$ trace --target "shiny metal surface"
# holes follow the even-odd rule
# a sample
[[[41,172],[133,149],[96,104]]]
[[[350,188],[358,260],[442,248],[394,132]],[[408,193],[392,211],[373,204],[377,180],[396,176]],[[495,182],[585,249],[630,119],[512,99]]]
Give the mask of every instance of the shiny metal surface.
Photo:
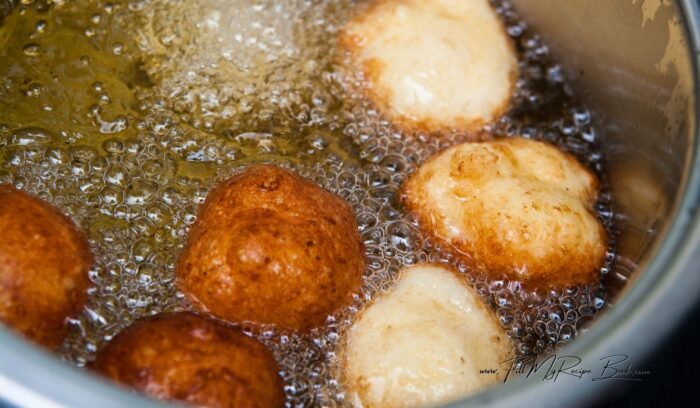
[[[555,0],[513,0],[519,11],[535,28],[553,49],[555,56],[564,62],[578,94],[593,108],[598,129],[602,131],[603,149],[612,187],[621,235],[618,242],[620,254],[633,263],[641,261],[671,213],[683,183],[690,157],[696,123],[693,77],[693,59],[679,6],[673,3],[659,0],[591,0],[583,2],[563,2]]]
[[[601,371],[604,363],[600,358],[611,354],[624,353],[629,355],[633,367],[645,357],[678,325],[700,296],[700,173],[698,129],[698,65],[700,61],[700,7],[695,0],[669,2],[658,0],[512,0],[525,19],[548,41],[559,60],[563,61],[580,94],[593,109],[607,159],[607,167],[614,196],[619,235],[618,260],[612,282],[622,288],[612,307],[591,326],[590,330],[558,353],[581,358],[588,369]],[[110,407],[129,406],[149,407],[161,405],[120,390],[80,370],[67,366],[0,329],[0,402],[20,406]],[[505,385],[459,402],[455,406],[585,406],[622,383],[614,381],[594,381],[563,375],[553,381],[537,376],[509,381]],[[621,285],[629,276],[631,283]]]
[[[591,381],[605,371],[605,357],[614,354],[628,354],[632,369],[645,370],[640,364],[671,334],[698,301],[700,289],[700,147],[697,128],[699,91],[700,37],[700,5],[695,0],[670,2],[647,0],[564,2],[553,0],[513,0],[526,20],[536,27],[564,63],[579,92],[595,111],[603,142],[620,232],[616,272],[621,283],[630,275],[630,281],[620,292],[611,307],[592,326],[589,331],[559,352],[556,357],[569,356],[582,359],[581,366],[592,370],[593,376],[581,379],[564,374],[549,380],[540,375],[519,379],[453,405],[457,406],[542,407],[569,406],[588,406],[625,384],[624,380]]]

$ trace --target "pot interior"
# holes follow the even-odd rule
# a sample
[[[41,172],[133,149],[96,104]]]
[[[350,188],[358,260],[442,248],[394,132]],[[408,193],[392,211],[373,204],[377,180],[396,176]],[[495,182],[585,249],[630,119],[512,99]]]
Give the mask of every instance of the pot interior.
[[[227,119],[208,125],[205,119],[183,120],[182,106],[159,106],[158,94],[134,97],[133,89],[149,90],[163,73],[185,72],[162,57],[150,66],[142,60],[127,60],[113,72],[104,71],[92,86],[96,99],[105,87],[113,104],[107,103],[88,120],[83,117],[72,123],[74,134],[89,133],[90,126],[97,126],[101,133],[85,143],[87,149],[70,151],[73,157],[106,156],[98,173],[130,164],[116,161],[108,149],[142,156],[170,131],[174,136],[169,147],[156,153],[167,158],[157,163],[164,185],[152,186],[145,177],[134,177],[129,189],[113,192],[133,201],[147,214],[152,194],[179,204],[168,208],[179,221],[176,227],[156,225],[173,239],[162,248],[141,237],[152,225],[128,214],[130,208],[111,205],[108,220],[94,221],[99,213],[68,206],[67,210],[89,234],[100,254],[100,263],[91,273],[99,288],[84,314],[73,319],[75,329],[61,350],[63,359],[83,366],[106,341],[134,320],[158,312],[185,309],[172,284],[174,258],[203,199],[213,183],[255,161],[271,161],[292,168],[352,202],[358,214],[380,213],[387,218],[372,216],[371,222],[382,224],[382,228],[363,230],[363,237],[379,251],[383,244],[400,253],[411,252],[400,239],[407,228],[410,241],[414,225],[405,223],[391,199],[410,170],[390,175],[385,168],[409,169],[446,146],[437,142],[416,153],[411,143],[394,143],[389,133],[394,129],[362,102],[347,111],[333,107],[335,87],[312,93],[302,87],[293,97],[319,99],[319,109],[291,107],[290,120],[284,123],[264,118],[233,123]],[[526,67],[548,70],[562,68],[565,83],[546,89],[552,99],[568,106],[566,110],[555,110],[548,125],[504,121],[494,126],[500,131],[531,126],[534,132],[559,131],[556,139],[601,172],[606,197],[597,208],[615,241],[608,260],[604,287],[590,288],[591,305],[597,309],[621,302],[657,252],[677,214],[688,181],[696,140],[695,70],[686,21],[678,3],[648,0],[565,2],[554,0],[512,0],[513,16],[504,19],[524,31],[523,35],[545,48],[549,61],[523,62]],[[268,327],[245,327],[282,356],[293,355],[285,369],[293,374],[287,378],[289,401],[310,406],[336,393],[332,386],[310,382],[304,365],[312,358],[314,363],[333,353],[334,345],[326,342],[344,329],[334,328],[314,334],[317,338],[295,338],[298,350],[277,340],[289,333],[279,333]],[[402,260],[377,256],[376,286],[389,285]],[[367,188],[356,194],[342,184],[345,177],[382,184],[381,188]],[[12,169],[2,176],[31,190],[32,173]],[[130,47],[127,29],[122,40],[108,44],[113,59],[121,54],[117,47]],[[332,49],[320,47],[305,57],[332,64],[325,54]],[[0,17],[22,6],[10,1],[0,1]],[[576,117],[588,116],[569,136],[566,120],[576,122]],[[286,151],[303,152],[315,152],[291,161],[285,159]],[[559,337],[537,351],[542,353],[564,344]],[[66,203],[65,197],[56,194],[45,197],[60,207]],[[430,250],[420,249],[415,256],[433,260]],[[213,134],[227,142],[216,144],[204,142]],[[181,77],[175,76],[165,90],[175,90]],[[137,244],[131,247],[103,243],[113,240]],[[205,99],[207,82],[201,82],[198,97]],[[273,139],[276,132],[286,135],[282,146]],[[451,134],[447,144],[461,142],[460,134]],[[521,49],[527,49],[527,40],[514,36]],[[0,124],[8,123],[7,112],[0,112]],[[338,369],[321,361],[322,371]],[[0,33],[0,46],[12,43]],[[345,119],[312,118],[332,114]],[[361,118],[355,123],[347,119],[352,113]],[[16,130],[11,122],[5,130],[8,135]],[[90,190],[86,183],[69,188]],[[143,169],[148,161],[131,163]],[[520,342],[531,351],[534,342]],[[4,24],[13,24],[14,15],[6,18]],[[66,29],[65,42],[74,37]],[[83,18],[79,11],[71,11],[76,18]],[[224,118],[224,110],[211,109]],[[304,127],[296,122],[304,114]],[[147,111],[141,123],[135,118]],[[315,79],[323,80],[322,68]],[[6,162],[13,153],[6,149]],[[302,132],[303,142],[294,138]],[[415,153],[415,161],[405,159]],[[497,301],[498,293],[488,294]],[[313,388],[324,390],[314,395]]]

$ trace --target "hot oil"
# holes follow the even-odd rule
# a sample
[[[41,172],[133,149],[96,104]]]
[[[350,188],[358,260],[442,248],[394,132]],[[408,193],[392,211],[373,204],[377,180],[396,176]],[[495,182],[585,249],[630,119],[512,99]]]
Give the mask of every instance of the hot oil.
[[[541,354],[571,340],[607,302],[604,285],[559,288],[529,294],[508,280],[492,282],[463,266],[455,254],[423,233],[396,203],[397,189],[418,164],[439,150],[469,137],[456,131],[431,134],[409,131],[388,121],[358,90],[363,79],[350,73],[345,59],[335,50],[335,36],[355,4],[330,1],[231,1],[224,10],[217,1],[77,1],[23,2],[0,26],[0,152],[4,158],[0,167],[0,180],[31,192],[61,208],[86,232],[97,260],[89,275],[93,283],[85,313],[72,319],[73,331],[62,347],[63,359],[82,366],[112,337],[135,320],[158,313],[189,308],[173,285],[175,261],[209,189],[218,181],[254,162],[270,162],[292,169],[348,200],[356,214],[368,255],[364,286],[349,307],[328,319],[325,326],[303,336],[245,323],[243,329],[269,346],[281,364],[289,406],[344,405],[345,394],[339,381],[337,353],[344,333],[359,312],[379,293],[389,289],[402,266],[425,262],[445,263],[456,268],[492,307],[522,357]],[[519,80],[512,110],[486,130],[507,136],[519,135],[548,140],[573,153],[601,176],[603,191],[596,210],[612,235],[610,203],[590,112],[577,101],[543,41],[518,18],[506,2],[495,1],[520,54]],[[602,274],[604,278],[613,259],[613,244]]]

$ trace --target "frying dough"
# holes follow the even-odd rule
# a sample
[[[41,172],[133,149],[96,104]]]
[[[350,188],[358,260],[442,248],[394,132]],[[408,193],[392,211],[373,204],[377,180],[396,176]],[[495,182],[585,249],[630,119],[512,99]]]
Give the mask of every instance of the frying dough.
[[[569,285],[593,282],[598,279],[598,272],[604,261],[607,245],[606,232],[592,211],[597,194],[597,181],[594,175],[569,155],[546,143],[523,138],[509,138],[488,142],[462,144],[440,153],[421,166],[402,187],[402,201],[409,211],[416,215],[423,229],[452,245],[466,255],[465,259],[474,268],[484,271],[497,278],[504,274],[511,279],[534,285]]]
[[[283,382],[278,373],[279,368],[271,351],[258,341],[245,335],[238,329],[188,313],[166,313],[138,321],[115,336],[98,355],[91,368],[118,383],[135,389],[157,399],[174,402],[181,401],[195,406],[212,408],[239,407],[277,408],[284,406]]]
[[[271,165],[253,165],[222,183],[209,193],[178,262],[177,281],[181,289],[196,306],[218,318],[232,322],[251,321],[293,330],[304,330],[322,325],[327,316],[350,301],[351,294],[360,287],[364,265],[364,251],[353,211],[347,202],[313,183],[287,170]]]
[[[346,347],[341,353],[344,360],[344,381],[353,405],[360,407],[408,407],[433,405],[450,401],[478,391],[503,379],[509,363],[503,363],[512,358],[512,348],[506,334],[497,322],[494,313],[482,304],[476,293],[452,271],[440,266],[430,265],[419,265],[403,269],[398,283],[387,293],[380,296],[363,312],[350,330]],[[497,369],[496,374],[479,374],[483,369]]]
[[[87,298],[87,290],[90,283],[88,273],[93,260],[87,240],[77,229],[73,222],[55,208],[41,200],[7,184],[0,184],[0,281],[0,322],[36,343],[53,350],[59,347],[68,331],[66,319],[82,310]]]
[[[355,62],[371,83],[370,96],[390,116],[428,129],[447,128],[475,128],[494,119],[507,109],[516,79],[517,60],[513,46],[499,18],[487,0],[401,0],[397,1],[376,1],[355,16],[341,33],[340,45],[351,53]]]

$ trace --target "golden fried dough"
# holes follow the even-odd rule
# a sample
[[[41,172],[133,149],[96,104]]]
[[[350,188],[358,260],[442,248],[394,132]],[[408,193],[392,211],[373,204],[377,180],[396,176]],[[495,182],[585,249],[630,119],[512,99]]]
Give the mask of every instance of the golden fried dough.
[[[200,211],[185,248],[178,261],[177,284],[195,305],[221,319],[233,322],[252,321],[294,330],[302,330],[322,324],[326,316],[347,302],[351,293],[360,287],[364,265],[364,252],[353,212],[348,204],[333,194],[286,170],[270,165],[256,165],[222,183],[210,193]]]
[[[597,195],[597,179],[572,156],[562,152],[550,144],[522,138],[508,138],[489,142],[461,144],[440,153],[421,166],[402,187],[402,200],[406,208],[418,218],[423,229],[448,242],[466,255],[465,259],[475,268],[497,277],[502,274],[527,285],[580,284],[596,281],[606,253],[607,239],[604,229],[591,210]]]
[[[355,63],[371,83],[370,96],[386,114],[397,120],[432,130],[440,128],[458,128],[473,129],[493,120],[508,108],[517,75],[517,58],[512,44],[501,21],[487,0],[399,0],[395,1],[377,0],[357,13],[341,33],[340,46],[351,54]]]
[[[66,319],[81,310],[87,298],[87,289],[89,284],[88,271],[92,263],[92,258],[88,244],[69,219],[44,202],[8,185],[0,185],[0,322],[17,331],[32,341],[51,349],[58,348],[67,331]]]
[[[452,271],[437,265],[419,265],[402,270],[398,283],[387,293],[381,295],[362,313],[349,331],[345,349],[340,351],[343,361],[343,379],[351,401],[355,407],[408,407],[437,405],[463,397],[503,380],[513,356],[512,346],[505,332],[498,323],[493,312],[482,303],[475,291]],[[496,369],[496,374],[481,374],[484,369]]]
[[[197,406],[212,407],[254,407],[259,408],[284,406],[283,385],[278,373],[279,368],[271,352],[259,342],[244,335],[238,330],[189,313],[175,313],[155,316],[138,322],[119,333],[98,355],[91,368],[117,382],[159,399],[169,401],[183,401]]]

